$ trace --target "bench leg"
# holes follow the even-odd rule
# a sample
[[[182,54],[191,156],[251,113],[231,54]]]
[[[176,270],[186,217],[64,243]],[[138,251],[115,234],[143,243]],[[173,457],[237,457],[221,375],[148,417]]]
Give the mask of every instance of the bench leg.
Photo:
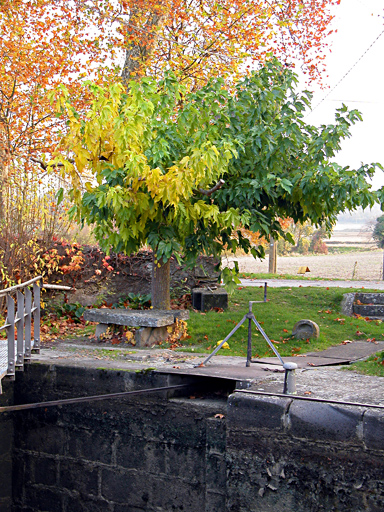
[[[98,340],[101,335],[102,334],[106,332],[108,328],[108,324],[99,323],[96,327],[96,329],[95,336],[97,340]]]
[[[169,332],[166,326],[164,327],[142,327],[136,331],[135,335],[135,339],[137,347],[149,347],[155,344],[157,344],[161,341],[165,341],[169,335]],[[167,327],[172,327],[171,325]]]

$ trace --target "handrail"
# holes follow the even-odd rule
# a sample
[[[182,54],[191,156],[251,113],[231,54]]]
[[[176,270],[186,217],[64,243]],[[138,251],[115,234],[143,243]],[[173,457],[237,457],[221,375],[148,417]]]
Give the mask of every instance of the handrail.
[[[29,286],[34,283],[44,278],[42,277],[44,276],[39,276],[37,277],[32,279],[24,283],[19,284],[5,289],[0,291],[0,297],[6,295],[6,294],[19,289],[22,288],[26,288],[24,287]]]
[[[0,327],[0,331],[7,330],[7,340],[0,340],[0,394],[1,392],[1,377],[6,376],[13,380],[15,377],[15,370],[23,370],[25,361],[29,362],[32,352],[39,353],[40,349],[40,300],[42,288],[68,291],[73,288],[67,286],[43,284],[43,277],[39,276],[24,283],[19,284],[0,291],[0,297],[6,297],[7,305],[7,313],[5,324]],[[33,319],[33,337],[32,334],[32,317]],[[14,292],[16,292],[16,299],[13,298]],[[17,325],[17,334],[15,339],[16,327]],[[15,305],[17,308],[15,312]]]

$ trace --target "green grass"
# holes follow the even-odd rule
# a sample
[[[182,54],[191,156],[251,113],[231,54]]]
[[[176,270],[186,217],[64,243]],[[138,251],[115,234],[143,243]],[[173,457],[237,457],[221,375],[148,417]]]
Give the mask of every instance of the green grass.
[[[344,293],[350,292],[350,289],[335,288],[329,289],[309,288],[281,288],[268,290],[268,303],[253,304],[253,311],[257,320],[278,349],[282,356],[289,356],[316,350],[322,350],[330,346],[339,344],[346,340],[384,339],[384,324],[379,321],[368,321],[362,317],[358,318],[344,317],[340,312],[340,305]],[[218,341],[224,339],[248,310],[248,300],[263,300],[263,288],[238,288],[230,298],[228,310],[222,313],[213,311],[203,313],[191,311],[188,323],[189,338],[183,341],[183,346],[179,350],[199,352],[211,352]],[[292,337],[292,330],[296,322],[303,319],[311,319],[320,326],[320,335],[318,339],[298,340]],[[231,349],[220,349],[220,355],[246,356],[247,340],[247,321],[228,342]],[[274,355],[254,325],[252,331],[252,355],[261,357]]]
[[[359,252],[367,252],[373,250],[377,250],[376,246],[372,247],[368,247],[348,246],[329,246],[328,244],[328,253],[331,254],[343,254]]]
[[[384,377],[384,351],[374,354],[365,360],[354,363],[344,369],[358,372],[362,374],[374,376]]]

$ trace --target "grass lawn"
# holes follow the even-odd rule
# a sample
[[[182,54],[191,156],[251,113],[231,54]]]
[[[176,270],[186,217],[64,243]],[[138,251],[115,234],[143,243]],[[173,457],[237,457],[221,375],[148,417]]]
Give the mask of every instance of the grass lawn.
[[[316,350],[321,350],[348,340],[384,340],[384,324],[380,321],[371,321],[362,317],[356,318],[346,317],[340,314],[340,306],[343,294],[351,291],[350,289],[330,288],[268,288],[268,303],[253,304],[253,311],[258,322],[283,356],[290,356]],[[248,310],[248,300],[263,300],[263,288],[239,287],[229,299],[229,309],[224,312],[211,311],[204,313],[191,311],[188,326],[189,338],[183,341],[183,345],[180,350],[190,350],[196,352],[211,352],[219,340],[223,340]],[[296,322],[303,319],[311,319],[320,326],[320,335],[318,339],[298,340],[292,337],[292,330]],[[220,349],[220,355],[246,356],[247,334],[247,321],[229,341],[229,349]],[[252,353],[253,357],[273,356],[272,351],[254,325],[252,331]]]
[[[372,375],[382,377],[384,377],[384,352],[380,352],[370,356],[367,360],[357,362],[345,368],[348,370],[355,371],[367,375]]]

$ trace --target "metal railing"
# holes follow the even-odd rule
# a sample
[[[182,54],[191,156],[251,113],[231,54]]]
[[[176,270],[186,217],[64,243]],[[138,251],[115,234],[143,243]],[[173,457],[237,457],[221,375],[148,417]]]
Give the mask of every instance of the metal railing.
[[[70,290],[71,287],[43,284],[43,276],[39,276],[26,282],[0,291],[0,298],[5,296],[6,302],[7,314],[5,324],[0,327],[0,331],[6,330],[7,334],[7,339],[0,339],[0,394],[1,392],[1,381],[5,376],[14,381],[16,371],[22,371],[24,367],[24,363],[30,361],[32,353],[39,353],[40,349],[40,323],[41,301],[41,292],[42,288],[65,290]],[[13,296],[16,295],[16,303]]]

